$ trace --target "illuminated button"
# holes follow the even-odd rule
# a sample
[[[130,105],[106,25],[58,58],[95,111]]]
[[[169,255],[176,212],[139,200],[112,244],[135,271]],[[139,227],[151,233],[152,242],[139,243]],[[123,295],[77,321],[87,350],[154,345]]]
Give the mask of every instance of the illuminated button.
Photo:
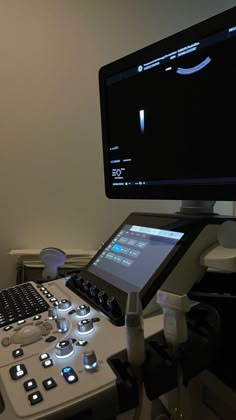
[[[46,361],[45,359],[42,363],[42,366],[45,368],[47,368],[53,365],[53,360],[52,359],[48,359]]]
[[[40,320],[41,319],[41,315],[35,315],[33,319],[34,320]]]
[[[36,392],[29,395],[28,398],[30,402],[31,406],[32,405],[36,404],[42,401],[43,399],[43,398],[40,392],[38,391],[36,391]]]
[[[57,384],[55,380],[51,377],[52,378],[49,378],[43,381],[43,385],[46,390],[52,389],[53,388],[57,386]]]
[[[79,305],[76,309],[76,315],[80,317],[83,317],[89,314],[90,310],[90,307],[89,306],[84,304],[85,305]]]
[[[39,356],[39,360],[42,361],[46,360],[50,357],[48,353],[44,353]]]
[[[25,320],[20,320],[16,323],[19,325],[23,324],[24,322],[25,324]]]
[[[87,343],[88,345],[88,341],[84,340],[78,340],[76,344],[76,346],[85,346]]]
[[[78,377],[76,373],[73,368],[68,366],[68,367],[63,368],[61,372],[62,375],[67,382],[71,384],[78,381]]]
[[[14,327],[11,326],[7,326],[3,328],[4,331],[8,331]]]
[[[88,319],[84,319],[84,320],[79,321],[77,326],[79,334],[88,334],[92,332],[93,330],[93,324],[92,320]]]
[[[26,383],[25,381],[23,385],[26,391],[32,390],[33,389],[37,387],[37,383],[36,383],[35,379],[31,378],[33,379],[27,380]]]
[[[24,364],[17,364],[19,365],[12,366],[9,371],[12,379],[15,380],[19,379],[27,374],[27,370]]]
[[[16,358],[22,356],[24,353],[22,348],[21,348],[14,350],[12,353],[13,357]]]

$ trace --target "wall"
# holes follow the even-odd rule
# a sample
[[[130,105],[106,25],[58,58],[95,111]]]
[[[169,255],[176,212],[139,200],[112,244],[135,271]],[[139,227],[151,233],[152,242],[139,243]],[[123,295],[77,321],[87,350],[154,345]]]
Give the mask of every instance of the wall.
[[[104,64],[230,7],[235,5],[235,1],[219,0],[178,0],[150,0],[144,1],[130,0],[0,0],[0,7],[0,175],[0,251],[1,277],[0,288],[14,283],[14,260],[6,255],[11,248],[40,248],[46,246],[96,248],[131,211],[176,211],[180,202],[124,202],[107,200],[104,195],[102,164],[98,82],[98,70]],[[231,213],[231,203],[223,203],[216,209],[224,213]]]

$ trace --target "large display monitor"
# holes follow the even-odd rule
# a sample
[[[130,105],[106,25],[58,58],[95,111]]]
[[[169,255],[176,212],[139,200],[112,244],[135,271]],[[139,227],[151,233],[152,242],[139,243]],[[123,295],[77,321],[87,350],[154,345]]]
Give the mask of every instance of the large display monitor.
[[[215,16],[106,65],[99,70],[99,78],[105,183],[106,197],[120,199],[166,199],[189,200],[219,200],[230,201],[236,199],[236,161],[234,149],[236,80],[236,6]]]

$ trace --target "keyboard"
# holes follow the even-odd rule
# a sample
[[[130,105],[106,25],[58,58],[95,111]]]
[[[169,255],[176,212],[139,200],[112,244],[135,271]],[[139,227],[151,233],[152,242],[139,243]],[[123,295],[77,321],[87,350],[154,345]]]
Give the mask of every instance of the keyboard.
[[[12,323],[25,319],[48,310],[49,306],[47,302],[43,298],[31,284],[32,283],[23,283],[21,285],[4,289],[0,291],[0,328]]]

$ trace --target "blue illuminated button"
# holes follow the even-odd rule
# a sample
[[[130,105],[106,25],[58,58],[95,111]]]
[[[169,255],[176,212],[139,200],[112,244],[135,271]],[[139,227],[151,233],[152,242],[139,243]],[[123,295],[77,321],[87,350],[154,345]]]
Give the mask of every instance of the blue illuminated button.
[[[71,384],[78,381],[78,377],[76,373],[72,367],[66,366],[68,367],[63,368],[61,372],[62,375],[67,382]]]
[[[116,244],[112,246],[112,251],[119,252],[121,252],[122,248],[122,246],[117,244]]]

